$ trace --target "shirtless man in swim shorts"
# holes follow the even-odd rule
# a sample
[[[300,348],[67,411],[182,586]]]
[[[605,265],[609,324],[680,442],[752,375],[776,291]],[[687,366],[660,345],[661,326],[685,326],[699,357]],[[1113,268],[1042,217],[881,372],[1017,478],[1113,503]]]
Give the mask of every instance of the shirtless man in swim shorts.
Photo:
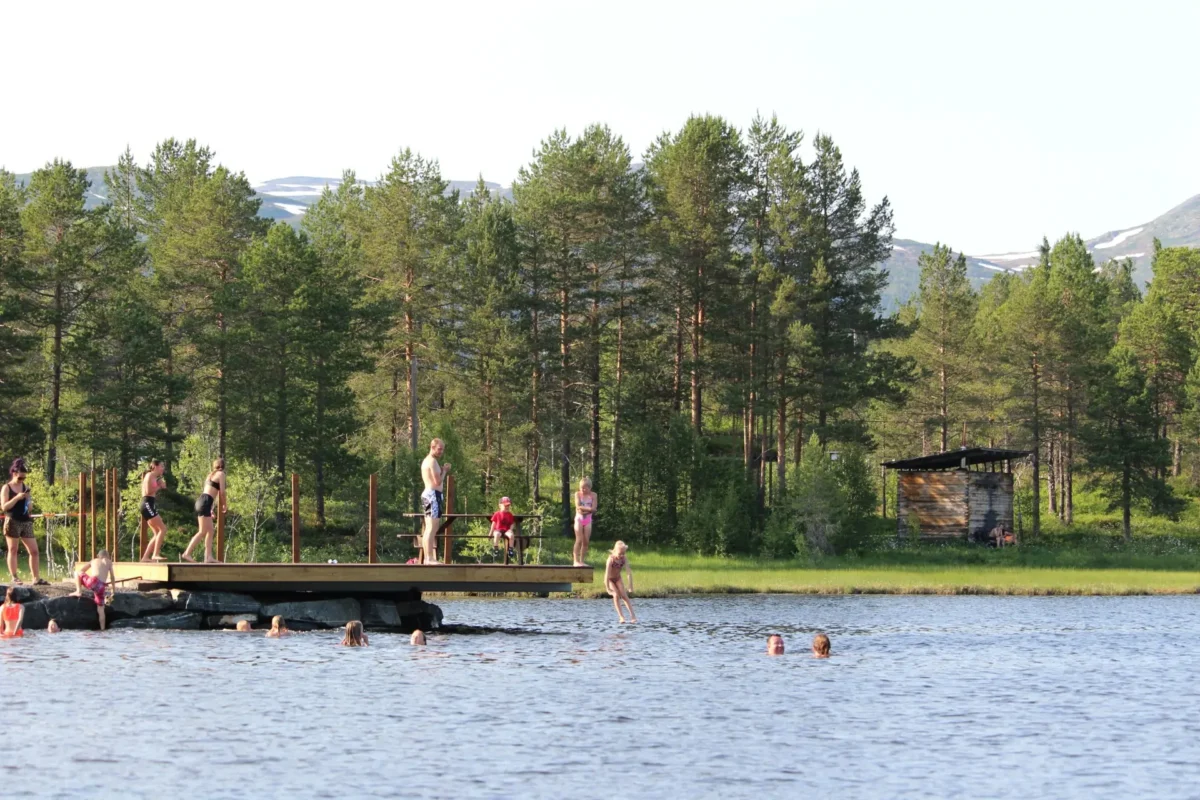
[[[444,442],[435,437],[431,442],[429,454],[422,460],[421,471],[424,487],[421,497],[424,519],[424,528],[421,547],[424,565],[437,564],[436,536],[442,524],[444,512],[444,479],[451,469],[450,464],[440,465],[438,460],[444,452]]]
[[[70,595],[76,597],[82,597],[83,589],[89,589],[93,594],[96,606],[101,630],[106,630],[106,614],[105,603],[107,588],[113,584],[114,578],[111,557],[107,550],[101,550],[96,557],[89,562],[82,562],[77,565],[75,576],[76,591]]]

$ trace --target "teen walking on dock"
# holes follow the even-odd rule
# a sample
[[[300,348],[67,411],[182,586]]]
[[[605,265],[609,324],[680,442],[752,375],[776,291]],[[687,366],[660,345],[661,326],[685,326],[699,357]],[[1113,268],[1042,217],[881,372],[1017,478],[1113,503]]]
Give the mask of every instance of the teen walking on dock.
[[[161,460],[153,459],[149,470],[142,475],[142,499],[139,509],[142,518],[146,520],[153,534],[140,560],[144,562],[149,561],[166,561],[161,555],[161,549],[165,539],[166,527],[157,509],[156,496],[159,490],[165,487],[165,480],[162,476],[166,466]]]
[[[217,559],[213,557],[213,538],[214,534],[213,517],[214,504],[220,502],[220,513],[225,513],[227,509],[226,480],[224,459],[219,458],[213,461],[211,472],[207,475],[204,490],[196,501],[195,508],[199,530],[189,543],[180,557],[183,561],[195,562],[190,553],[202,538],[204,542],[204,563],[217,563]]]

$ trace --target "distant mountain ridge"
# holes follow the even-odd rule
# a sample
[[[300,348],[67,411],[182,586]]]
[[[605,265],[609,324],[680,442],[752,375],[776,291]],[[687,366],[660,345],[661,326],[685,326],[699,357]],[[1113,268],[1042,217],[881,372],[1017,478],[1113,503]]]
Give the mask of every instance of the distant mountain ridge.
[[[1158,238],[1164,246],[1185,246],[1200,247],[1200,193],[1148,222],[1127,228],[1109,231],[1084,241],[1098,266],[1111,259],[1131,258],[1135,264],[1134,277],[1140,288],[1151,279],[1151,261],[1154,239]],[[253,187],[262,200],[260,215],[298,225],[308,207],[317,201],[326,186],[336,190],[342,179],[308,176],[288,176],[269,180]],[[933,244],[898,238],[893,240],[893,253],[883,264],[889,273],[889,281],[881,301],[885,311],[892,311],[915,293],[919,286],[919,254],[933,250]],[[1033,242],[1030,248],[1004,253],[967,256],[968,277],[977,288],[1001,272],[1019,272],[1037,262],[1037,243]],[[87,200],[89,209],[105,202],[104,172],[110,167],[92,167],[87,170],[91,186]],[[452,180],[448,186],[465,196],[474,191],[477,182]],[[490,191],[511,199],[511,188],[492,182],[484,182]],[[18,182],[28,182],[30,174],[17,174]]]

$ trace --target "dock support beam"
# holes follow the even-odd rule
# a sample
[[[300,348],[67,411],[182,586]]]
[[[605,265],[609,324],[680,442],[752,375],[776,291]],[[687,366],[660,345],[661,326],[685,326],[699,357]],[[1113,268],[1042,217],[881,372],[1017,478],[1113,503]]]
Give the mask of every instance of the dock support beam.
[[[224,511],[225,503],[225,492],[221,488],[218,493],[216,515],[216,559],[221,562],[225,562],[225,515]]]
[[[86,512],[86,480],[85,473],[80,472],[78,476],[78,509],[79,513],[78,522],[77,553],[77,561],[83,561],[85,552]]]
[[[372,473],[369,478],[368,505],[368,563],[373,564],[378,563],[377,548],[378,539],[377,522],[377,474]]]
[[[450,529],[453,521],[448,519],[443,526],[443,553],[442,564],[452,564],[453,550],[453,540]],[[444,497],[446,506],[444,512],[446,516],[453,514],[455,503],[455,477],[453,474],[446,477]]]
[[[90,527],[90,553],[92,558],[95,558],[97,550],[96,545],[97,531],[95,475],[93,469],[89,474],[89,505]]]
[[[295,473],[291,473],[292,524],[292,563],[300,563],[300,530],[299,507],[299,476]]]

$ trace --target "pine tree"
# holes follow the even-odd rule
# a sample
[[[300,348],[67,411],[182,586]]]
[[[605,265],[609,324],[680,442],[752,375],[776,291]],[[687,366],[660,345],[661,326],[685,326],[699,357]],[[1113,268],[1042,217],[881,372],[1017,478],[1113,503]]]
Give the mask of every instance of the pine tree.
[[[21,224],[20,210],[24,203],[24,191],[11,173],[0,169],[0,365],[0,410],[0,440],[6,444],[0,459],[30,452],[39,444],[40,431],[32,401],[34,381],[32,358],[37,339],[32,332],[31,310],[26,293],[29,277],[24,264],[24,231]]]
[[[1131,539],[1131,509],[1139,500],[1148,502],[1153,513],[1173,513],[1178,503],[1160,476],[1170,457],[1166,441],[1156,437],[1157,420],[1147,380],[1135,350],[1123,344],[1117,344],[1092,382],[1092,400],[1089,406],[1086,423],[1081,428],[1081,438],[1089,452],[1087,463],[1093,486],[1100,489],[1109,500],[1109,510],[1121,508],[1123,533],[1126,542]]]

